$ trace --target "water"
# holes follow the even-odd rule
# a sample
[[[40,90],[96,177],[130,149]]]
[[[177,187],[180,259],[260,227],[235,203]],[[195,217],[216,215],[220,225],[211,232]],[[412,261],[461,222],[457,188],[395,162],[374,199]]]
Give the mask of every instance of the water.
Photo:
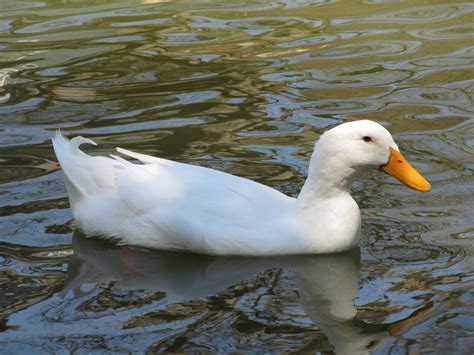
[[[473,4],[454,1],[366,2],[287,1],[250,3],[131,1],[98,2],[6,1],[0,2],[0,345],[4,353],[79,351],[249,351],[253,350],[358,353],[369,349],[375,353],[471,353],[474,346],[473,282],[474,197],[473,53]],[[117,247],[101,241],[85,239],[73,226],[64,185],[49,139],[58,127],[67,135],[82,134],[100,143],[94,153],[108,154],[117,145],[145,153],[219,169],[261,182],[295,196],[303,183],[313,143],[326,127],[361,117],[379,121],[389,128],[409,160],[433,183],[430,194],[414,193],[385,175],[374,173],[353,185],[362,212],[364,236],[360,250],[338,255],[270,258],[214,258]]]

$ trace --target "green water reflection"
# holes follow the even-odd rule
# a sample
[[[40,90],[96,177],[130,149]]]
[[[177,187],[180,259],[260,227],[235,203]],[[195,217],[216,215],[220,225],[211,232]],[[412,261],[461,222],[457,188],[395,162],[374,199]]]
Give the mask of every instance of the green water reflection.
[[[0,345],[12,354],[40,349],[46,352],[70,351],[195,350],[228,352],[260,350],[281,351],[362,352],[369,347],[375,353],[435,352],[459,354],[472,347],[474,186],[473,63],[473,4],[468,2],[412,1],[407,3],[366,1],[285,1],[272,2],[70,1],[5,1],[0,6]],[[177,261],[168,254],[121,250],[75,236],[63,182],[49,140],[58,127],[67,135],[82,134],[100,143],[94,152],[107,154],[118,145],[145,153],[219,169],[262,182],[293,196],[299,192],[315,139],[328,127],[344,121],[366,118],[386,124],[411,162],[434,184],[430,194],[415,194],[387,177],[374,173],[353,186],[363,214],[365,238],[361,246],[361,261],[336,257],[324,264],[333,271],[321,271],[323,257],[235,262],[224,259],[181,257]],[[350,281],[333,283],[323,275],[338,275],[339,268]],[[349,287],[336,292],[348,297],[340,299],[328,292],[333,287]],[[334,309],[348,312],[336,315]]]

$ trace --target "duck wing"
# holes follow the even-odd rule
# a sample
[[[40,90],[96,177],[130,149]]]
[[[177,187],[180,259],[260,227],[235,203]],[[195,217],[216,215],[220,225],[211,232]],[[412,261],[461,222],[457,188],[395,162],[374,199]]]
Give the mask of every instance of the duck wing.
[[[146,242],[160,244],[161,248],[200,251],[204,253],[214,253],[220,250],[239,250],[251,240],[253,244],[261,243],[264,234],[259,227],[269,225],[266,216],[274,215],[292,199],[276,190],[253,181],[208,168],[179,163],[132,152],[122,149],[117,150],[122,154],[139,160],[144,164],[135,164],[117,157],[121,165],[114,170],[116,190],[119,198],[136,217],[131,228],[141,227],[143,238],[138,242],[142,245]],[[130,243],[139,241],[135,238],[126,242]]]
[[[208,168],[176,162],[118,148],[118,153],[140,161],[133,162],[114,155],[110,157],[91,156],[78,149],[82,143],[96,144],[89,139],[78,137],[68,140],[58,131],[52,143],[64,174],[73,214],[78,225],[88,234],[96,234],[115,238],[121,243],[164,249],[185,250],[215,254],[230,254],[241,253],[244,248],[251,254],[260,249],[271,250],[267,237],[278,233],[270,230],[279,223],[269,223],[269,219],[276,220],[294,199],[266,186],[253,181]]]

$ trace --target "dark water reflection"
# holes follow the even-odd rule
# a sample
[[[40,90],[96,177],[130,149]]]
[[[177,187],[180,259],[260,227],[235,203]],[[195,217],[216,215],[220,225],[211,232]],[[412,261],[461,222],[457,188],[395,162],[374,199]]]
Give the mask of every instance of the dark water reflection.
[[[212,350],[227,351],[236,347],[238,343],[241,350],[263,349],[270,340],[282,342],[271,350],[308,350],[308,344],[317,344],[321,349],[333,350],[341,354],[361,354],[390,336],[396,334],[421,317],[432,307],[431,302],[423,305],[407,317],[396,322],[377,325],[358,320],[354,300],[359,284],[360,250],[330,255],[274,257],[266,258],[244,257],[219,257],[143,250],[127,247],[119,247],[107,242],[88,238],[76,232],[73,239],[73,256],[69,261],[67,278],[62,290],[25,312],[19,312],[10,318],[9,326],[23,329],[20,334],[8,331],[4,340],[7,351],[22,352],[31,348],[47,348],[50,352],[80,347],[81,351],[104,350],[118,351],[122,345],[115,344],[117,337],[130,338],[127,342],[135,342],[134,350],[185,351]],[[39,321],[33,324],[29,321],[33,315]],[[208,328],[216,328],[218,332],[207,333]],[[100,344],[95,343],[98,336],[102,339]],[[170,329],[175,333],[169,338]]]
[[[434,352],[459,353],[472,348],[474,184],[473,63],[472,2],[378,2],[284,1],[257,3],[193,3],[123,0],[111,2],[6,1],[0,4],[0,344],[13,352],[42,348],[45,352],[76,349],[127,351],[136,349],[173,350],[250,351],[254,349],[320,351],[369,348],[376,353]],[[64,186],[49,139],[58,127],[67,135],[82,134],[100,143],[93,153],[108,154],[115,146],[218,169],[259,181],[291,195],[297,194],[305,177],[308,159],[314,142],[324,129],[342,121],[369,118],[387,125],[410,160],[434,184],[430,194],[417,194],[375,172],[353,186],[363,213],[365,238],[362,244],[360,267],[352,257],[313,257],[241,261],[191,256],[177,258],[161,253],[116,249],[107,244],[75,238]],[[325,275],[344,278],[344,283],[324,279]],[[163,267],[160,273],[146,270]]]

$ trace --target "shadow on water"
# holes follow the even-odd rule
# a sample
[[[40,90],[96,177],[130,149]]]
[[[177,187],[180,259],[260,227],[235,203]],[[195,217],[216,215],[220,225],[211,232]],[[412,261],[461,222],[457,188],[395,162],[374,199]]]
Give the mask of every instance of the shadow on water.
[[[62,290],[43,304],[38,304],[35,311],[20,312],[11,318],[9,325],[14,329],[21,330],[21,335],[13,333],[7,349],[18,351],[44,344],[38,343],[41,335],[49,334],[45,343],[56,344],[55,350],[81,345],[83,350],[87,349],[87,338],[108,335],[101,345],[113,351],[113,340],[118,336],[132,336],[148,327],[172,327],[176,320],[185,325],[179,333],[188,334],[187,341],[192,343],[192,330],[202,322],[202,317],[196,317],[196,313],[208,311],[210,299],[214,304],[211,308],[216,313],[224,313],[244,299],[256,292],[255,288],[241,286],[248,280],[254,279],[258,275],[274,272],[288,274],[284,284],[293,284],[292,301],[299,303],[303,311],[300,317],[309,318],[300,325],[286,326],[286,332],[297,334],[316,331],[323,341],[327,337],[326,347],[340,354],[357,354],[366,352],[392,335],[396,334],[424,315],[433,306],[430,302],[404,318],[391,323],[379,324],[368,323],[358,319],[354,299],[359,286],[360,256],[359,248],[344,253],[321,255],[284,256],[264,258],[211,256],[147,250],[125,246],[118,246],[103,240],[85,237],[81,232],[76,231],[73,238],[73,254],[67,268],[68,275]],[[274,318],[259,315],[259,307],[256,303],[249,314],[243,315],[235,312],[230,318],[233,332],[248,334],[255,341],[264,334],[275,332]],[[150,336],[148,347],[140,350],[192,350],[175,343],[168,345],[168,338],[161,339],[157,334],[155,339]],[[205,347],[215,350],[225,349],[227,337],[219,337],[207,343]],[[258,288],[265,288],[267,293],[273,293],[274,282],[283,282],[274,278],[269,282],[260,283]],[[43,319],[39,324],[30,325],[28,320],[35,313]],[[24,339],[28,339],[35,334],[36,341],[25,347]],[[83,323],[91,326],[77,332]],[[176,313],[176,305],[187,310]],[[110,327],[116,328],[114,334],[110,335]],[[285,326],[281,325],[280,332],[285,333]],[[62,339],[67,334],[71,339]],[[131,297],[130,292],[138,294]],[[63,340],[59,346],[58,339]]]

